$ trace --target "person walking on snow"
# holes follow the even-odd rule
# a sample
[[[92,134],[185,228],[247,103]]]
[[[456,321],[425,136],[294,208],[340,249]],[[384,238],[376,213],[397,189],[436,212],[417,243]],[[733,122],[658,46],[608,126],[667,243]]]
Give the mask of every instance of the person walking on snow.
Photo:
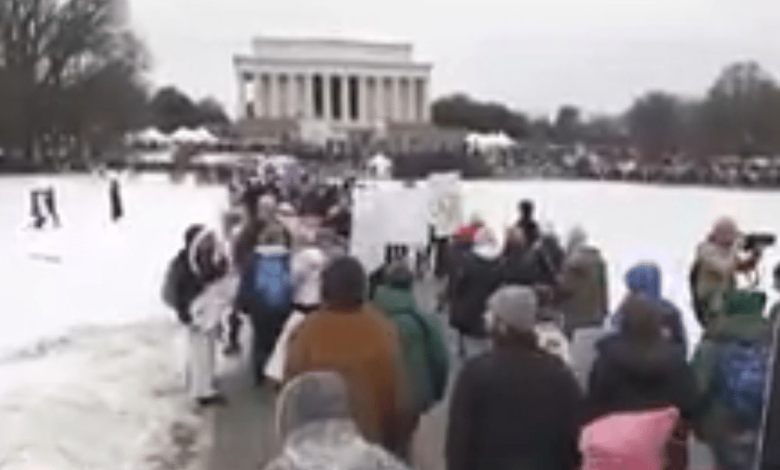
[[[280,455],[265,466],[263,470],[318,470],[327,469],[350,470],[409,470],[406,466],[380,447],[367,441],[360,433],[352,408],[347,382],[337,373],[329,370],[302,374],[289,382],[283,389],[277,402],[276,423],[278,437],[283,446]]]
[[[443,398],[449,373],[449,352],[442,332],[438,322],[431,317],[420,313],[414,295],[414,274],[404,262],[396,262],[388,268],[382,283],[377,289],[373,304],[397,325],[400,338],[402,351],[412,405],[412,427],[415,428],[420,416],[428,411]]]
[[[315,313],[321,307],[321,277],[327,262],[327,257],[324,251],[310,242],[310,246],[304,248],[293,254],[291,264],[292,280],[294,288],[293,311],[284,326],[265,368],[265,376],[279,386],[284,382],[284,372],[286,367],[289,339],[292,334],[305,319],[307,315]]]
[[[332,370],[342,375],[347,384],[356,421],[363,437],[372,442],[377,443],[396,455],[403,456],[411,437],[409,400],[406,394],[405,374],[401,358],[399,334],[395,325],[366,302],[366,274],[360,263],[352,257],[342,257],[330,262],[322,274],[322,309],[314,315],[309,315],[290,337],[285,374],[286,383],[302,374],[313,371]]]
[[[626,276],[626,284],[629,290],[627,299],[636,296],[645,296],[656,306],[655,310],[660,316],[662,338],[673,344],[682,358],[687,358],[687,336],[679,309],[661,296],[661,272],[656,264],[646,262],[638,265],[629,270]],[[625,310],[622,305],[612,318],[612,327],[619,329],[620,324],[625,318]]]
[[[185,247],[177,254],[169,268],[164,289],[164,298],[175,310],[180,321],[186,325],[188,340],[187,357],[187,379],[190,396],[202,406],[206,406],[225,403],[225,399],[214,386],[215,370],[215,350],[218,339],[221,322],[230,311],[237,286],[237,278],[226,276],[228,269],[227,257],[219,242],[215,232],[201,225],[194,225],[188,229],[185,235]]]
[[[248,315],[253,328],[252,359],[256,384],[261,385],[265,380],[265,367],[284,325],[291,313],[293,305],[293,288],[291,272],[289,239],[284,231],[278,226],[267,226],[260,235],[255,253],[242,274],[235,305],[236,309]]]
[[[606,264],[599,250],[588,244],[586,232],[581,227],[575,227],[570,234],[569,241],[561,272],[555,292],[555,308],[563,314],[566,334],[570,338],[574,338],[574,333],[577,329],[587,327],[601,327],[608,312],[608,302]]]
[[[109,197],[110,203],[111,220],[114,222],[118,222],[124,215],[124,210],[119,179],[117,175],[112,175],[110,179]]]
[[[459,332],[459,352],[461,357],[465,357],[470,353],[466,349],[482,350],[486,345],[484,340],[486,336],[483,316],[487,300],[501,285],[501,263],[500,259],[501,249],[492,233],[487,229],[482,228],[477,234],[471,251],[464,256],[463,264],[453,276],[451,290],[451,300],[450,325]]]
[[[560,359],[542,350],[534,333],[538,311],[537,297],[532,288],[523,286],[506,286],[496,292],[487,303],[486,324],[493,343],[489,351],[468,361],[463,367],[455,383],[450,405],[446,442],[446,469],[451,470],[510,470],[521,469],[574,470],[580,467],[577,445],[583,409],[583,397],[572,373]]]

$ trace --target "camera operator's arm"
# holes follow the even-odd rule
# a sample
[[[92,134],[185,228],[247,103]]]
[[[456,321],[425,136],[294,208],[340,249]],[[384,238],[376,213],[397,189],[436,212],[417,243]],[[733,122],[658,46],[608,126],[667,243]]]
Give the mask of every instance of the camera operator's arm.
[[[753,271],[758,263],[761,257],[761,250],[756,249],[750,251],[747,257],[737,257],[736,271],[741,273]]]

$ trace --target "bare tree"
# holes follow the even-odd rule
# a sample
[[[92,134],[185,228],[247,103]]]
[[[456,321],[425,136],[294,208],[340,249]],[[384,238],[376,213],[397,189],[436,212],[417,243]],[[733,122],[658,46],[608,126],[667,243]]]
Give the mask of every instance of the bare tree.
[[[138,112],[137,101],[129,100],[130,95],[137,98],[142,87],[140,74],[146,64],[144,49],[131,33],[114,22],[112,0],[0,0],[0,43],[2,50],[0,65],[0,99],[4,104],[0,110],[0,136],[3,146],[38,164],[50,163],[64,152],[74,152],[90,147],[96,134],[100,136],[99,140],[115,139],[133,124],[132,114]]]

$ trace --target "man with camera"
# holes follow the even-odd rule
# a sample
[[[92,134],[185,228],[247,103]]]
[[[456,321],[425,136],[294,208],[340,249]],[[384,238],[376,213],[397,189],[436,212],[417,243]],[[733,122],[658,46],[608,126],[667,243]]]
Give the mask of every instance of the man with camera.
[[[723,295],[736,287],[736,277],[738,273],[748,274],[754,271],[765,248],[774,244],[776,238],[770,234],[742,234],[733,219],[724,217],[717,221],[707,239],[698,247],[694,267],[691,273],[691,284],[694,307],[697,317],[705,329],[720,311],[723,304]]]

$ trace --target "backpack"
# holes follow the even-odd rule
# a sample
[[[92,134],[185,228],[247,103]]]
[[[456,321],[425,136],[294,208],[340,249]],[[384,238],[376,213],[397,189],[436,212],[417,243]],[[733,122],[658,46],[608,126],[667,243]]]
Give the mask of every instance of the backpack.
[[[716,396],[719,402],[735,413],[744,425],[756,428],[760,423],[769,369],[769,348],[756,344],[743,344],[736,343],[725,346],[718,359],[715,379],[716,383]]]
[[[291,311],[293,300],[293,287],[289,254],[282,254],[262,254],[256,257],[252,280],[251,278],[253,296],[263,310],[285,315]]]
[[[177,308],[178,299],[177,287],[181,274],[180,264],[177,256],[169,262],[164,278],[161,294],[162,299],[165,305],[174,310]]]

